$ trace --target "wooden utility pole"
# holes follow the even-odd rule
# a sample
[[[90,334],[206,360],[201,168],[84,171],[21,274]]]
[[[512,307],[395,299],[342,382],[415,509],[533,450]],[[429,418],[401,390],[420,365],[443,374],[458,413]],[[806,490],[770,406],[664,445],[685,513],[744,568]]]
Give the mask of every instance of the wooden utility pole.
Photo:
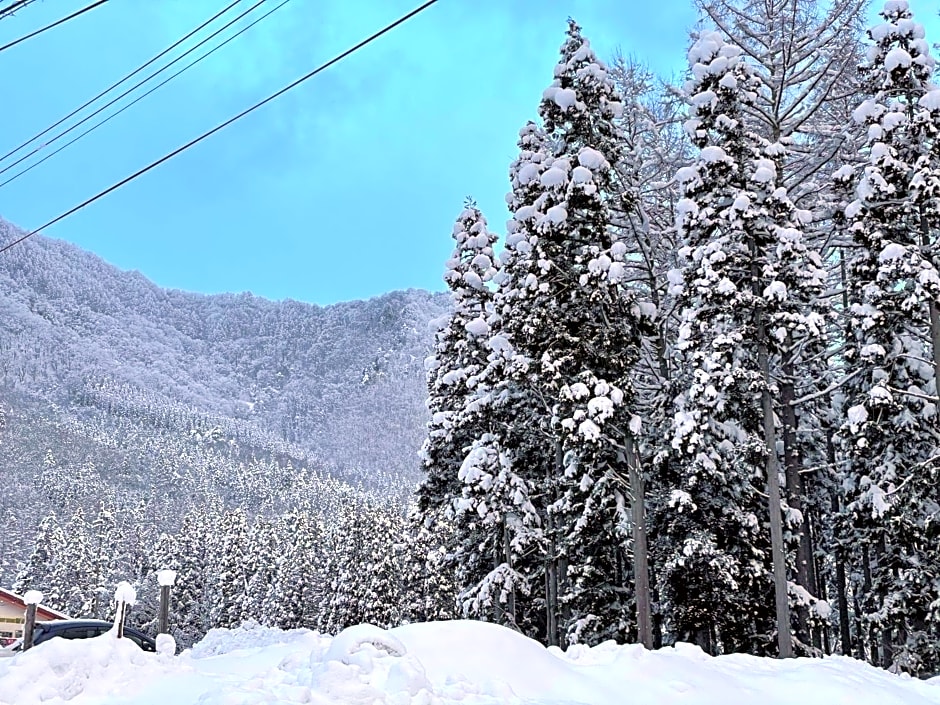
[[[34,638],[34,633],[37,609],[43,598],[42,592],[30,590],[24,594],[24,600],[26,607],[24,630],[22,651],[26,651],[33,646]]]
[[[176,572],[171,570],[162,570],[157,573],[157,579],[160,586],[160,599],[158,619],[158,634],[165,634],[169,632],[169,610],[171,595],[171,591],[176,579]]]
[[[123,638],[124,623],[128,606],[133,606],[136,602],[136,592],[132,586],[126,581],[122,581],[118,585],[115,591],[115,600],[117,603],[117,612],[115,620],[116,628],[116,635],[118,639]]]

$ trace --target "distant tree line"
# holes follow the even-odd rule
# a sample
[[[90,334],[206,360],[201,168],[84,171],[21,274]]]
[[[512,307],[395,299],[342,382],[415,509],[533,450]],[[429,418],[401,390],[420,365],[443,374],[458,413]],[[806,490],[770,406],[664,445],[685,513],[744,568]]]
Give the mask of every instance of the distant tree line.
[[[405,622],[454,617],[455,611],[440,607],[442,597],[450,587],[434,582],[439,574],[428,535],[405,535],[405,515],[401,505],[375,502],[348,488],[327,483],[319,487],[319,504],[305,504],[278,516],[248,516],[243,509],[194,508],[184,516],[178,531],[162,532],[142,528],[134,512],[102,505],[91,517],[79,508],[65,523],[49,514],[40,524],[34,550],[21,567],[13,587],[18,593],[41,587],[48,606],[75,617],[113,619],[111,595],[117,582],[126,580],[136,588],[138,600],[128,622],[151,632],[155,631],[159,598],[157,571],[171,569],[177,573],[170,611],[170,630],[180,645],[191,646],[213,628],[233,628],[248,620],[283,629],[308,628],[331,634],[363,621],[387,628]],[[436,583],[433,597],[425,592]],[[326,493],[334,495],[323,504]]]

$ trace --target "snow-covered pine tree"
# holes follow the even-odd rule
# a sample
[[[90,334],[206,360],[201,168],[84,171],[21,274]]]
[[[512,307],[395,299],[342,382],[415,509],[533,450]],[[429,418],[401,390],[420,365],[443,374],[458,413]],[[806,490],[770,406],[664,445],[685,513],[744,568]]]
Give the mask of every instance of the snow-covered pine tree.
[[[744,107],[753,104],[757,80],[738,47],[727,44],[717,32],[703,32],[690,50],[691,78],[686,88],[693,111],[685,129],[700,152],[694,164],[678,171],[686,193],[677,205],[677,222],[687,263],[680,269],[682,322],[677,347],[682,368],[673,441],[678,458],[668,466],[670,493],[659,517],[663,537],[660,578],[672,615],[675,638],[693,640],[710,651],[767,651],[774,630],[771,594],[776,593],[780,653],[789,652],[786,579],[778,477],[777,438],[771,394],[772,363],[795,346],[821,337],[823,320],[812,306],[825,281],[820,259],[804,245],[801,227],[810,215],[796,209],[777,180],[785,146],[767,141],[747,128]],[[764,528],[768,511],[759,488],[766,482],[770,498],[771,535]],[[771,536],[774,546],[773,575],[771,571]]]
[[[245,553],[245,571],[246,587],[238,607],[239,621],[250,620],[270,625],[271,623],[266,619],[265,602],[268,592],[275,583],[277,572],[277,557],[283,554],[283,549],[278,546],[278,539],[274,524],[264,516],[257,516],[252,524],[247,537],[247,549]]]
[[[96,596],[93,573],[93,559],[90,536],[90,528],[85,516],[83,508],[79,506],[63,529],[64,542],[48,578],[48,589],[50,594],[59,596],[62,611],[79,617],[91,616]]]
[[[448,556],[448,546],[453,551],[455,528],[454,521],[439,521],[430,527],[424,526],[416,507],[412,506],[408,513],[404,538],[404,569],[403,584],[406,603],[402,606],[404,619],[410,622],[442,621],[456,618],[457,614],[454,561],[453,552]]]
[[[442,555],[453,564],[457,536],[440,532],[438,528],[453,525],[455,500],[462,492],[459,470],[470,446],[483,432],[479,426],[480,416],[468,409],[469,400],[479,394],[480,375],[485,370],[490,351],[487,345],[493,320],[491,307],[492,295],[490,283],[499,270],[493,247],[498,237],[490,232],[483,214],[470,199],[458,217],[452,233],[455,243],[453,254],[446,264],[444,279],[451,293],[454,310],[437,334],[434,352],[426,361],[428,390],[427,404],[430,415],[427,437],[421,451],[426,476],[417,490],[416,512],[412,516],[423,526],[415,525],[411,531],[417,533],[429,530],[444,540]],[[465,563],[461,568],[466,572],[471,565]],[[467,578],[471,581],[480,578],[480,574]]]
[[[898,666],[917,673],[936,671],[940,664],[940,648],[936,638],[940,617],[940,526],[936,520],[940,474],[937,381],[940,329],[937,311],[940,283],[937,267],[936,237],[940,223],[940,94],[931,81],[935,66],[922,26],[914,21],[906,0],[888,0],[881,14],[884,21],[868,31],[873,42],[864,71],[870,97],[860,104],[853,117],[868,129],[867,162],[855,178],[856,199],[846,209],[847,226],[855,245],[848,263],[849,305],[845,359],[846,404],[840,436],[848,490],[847,518],[854,532],[846,539],[864,549],[861,566],[865,579],[861,587],[863,618],[872,626],[870,652],[886,666]]]
[[[543,551],[545,625],[541,634],[549,644],[564,643],[568,638],[592,641],[613,634],[624,635],[632,621],[625,537],[620,532],[626,521],[615,473],[626,468],[625,453],[634,427],[628,371],[637,358],[640,332],[651,312],[640,306],[622,285],[626,249],[611,227],[610,200],[619,197],[613,166],[620,161],[621,138],[616,122],[622,107],[613,82],[575,22],[571,21],[552,85],[544,92],[539,111],[545,128],[529,125],[520,133],[520,157],[512,168],[513,191],[509,198],[511,213],[504,270],[496,302],[502,326],[495,343],[500,367],[493,393],[503,407],[513,409],[516,439],[501,437],[481,454],[487,467],[506,466],[519,496],[539,494],[536,509],[542,526],[526,520],[528,540]]]
[[[328,527],[329,536],[325,544],[331,546],[332,572],[326,578],[330,586],[320,606],[322,623],[321,630],[336,633],[352,625],[368,622],[386,629],[401,623],[402,586],[403,580],[401,538],[403,531],[402,520],[397,506],[387,507],[364,501],[352,504],[341,512]]]
[[[542,438],[525,420],[531,417],[533,403],[508,383],[511,373],[520,362],[500,329],[500,319],[495,300],[486,323],[490,328],[483,340],[487,363],[477,372],[473,392],[467,397],[463,413],[476,430],[471,446],[465,449],[458,470],[460,494],[453,502],[456,546],[453,557],[443,557],[455,564],[454,585],[460,610],[466,616],[502,623],[532,635],[539,633],[543,612],[530,603],[520,604],[532,593],[531,586],[540,580],[541,558],[539,518],[528,498],[532,488],[531,476],[538,473],[535,462],[519,463]],[[509,169],[516,196],[515,174],[525,170],[530,161],[541,159],[543,132],[530,122],[519,134],[520,156]],[[500,262],[510,261],[511,252],[504,250]],[[521,565],[523,555],[528,556],[525,566]]]
[[[210,580],[209,532],[215,530],[216,522],[214,517],[201,510],[194,510],[184,516],[178,534],[162,534],[154,545],[150,562],[155,570],[173,570],[177,572],[170,614],[170,631],[180,645],[188,647],[203,637],[210,627],[209,618],[210,609],[208,584]]]
[[[211,613],[211,621],[214,627],[232,628],[241,624],[241,608],[247,589],[247,573],[248,523],[244,510],[237,508],[222,515],[218,524],[218,536],[214,564],[214,575],[210,576],[213,589],[213,601]]]
[[[455,581],[460,590],[458,599],[463,615],[503,624],[534,635],[539,621],[531,602],[534,580],[540,565],[538,557],[524,561],[523,556],[541,548],[541,524],[535,508],[529,499],[533,484],[511,462],[522,455],[505,451],[503,445],[526,434],[515,432],[505,415],[513,406],[500,405],[486,408],[489,424],[500,418],[504,423],[504,433],[485,433],[473,443],[459,471],[459,479],[463,483],[462,496],[455,502],[457,535],[459,540]]]
[[[688,263],[681,270],[682,323],[677,344],[682,372],[673,440],[679,459],[669,465],[671,492],[658,520],[662,537],[659,578],[675,639],[695,642],[710,652],[756,649],[747,635],[769,635],[773,630],[769,596],[773,588],[769,567],[770,544],[760,522],[762,504],[757,490],[763,458],[760,412],[753,390],[761,385],[755,353],[745,342],[752,325],[751,250],[738,213],[727,207],[746,191],[743,162],[753,156],[747,142],[741,93],[753,89],[753,81],[737,50],[712,33],[703,33],[688,53],[693,75],[685,89],[694,107],[686,130],[701,151],[694,165],[680,170],[679,177],[685,184],[685,197],[678,202],[677,223]]]
[[[40,521],[33,550],[26,562],[18,573],[13,584],[13,590],[21,595],[29,590],[41,590],[44,595],[44,604],[57,609],[65,609],[63,597],[57,590],[53,590],[50,580],[55,566],[65,546],[65,536],[54,514],[50,514]]]
[[[102,503],[96,516],[88,526],[87,548],[89,564],[87,568],[89,577],[89,584],[86,589],[86,602],[81,611],[81,615],[101,619],[106,618],[110,610],[110,599],[109,594],[118,580],[115,579],[118,568],[116,560],[120,550],[118,544],[121,538],[116,529],[115,519],[112,511]],[[126,570],[132,566],[121,566]]]
[[[258,620],[266,624],[284,629],[293,629],[302,627],[323,629],[321,601],[329,594],[329,585],[317,585],[318,566],[327,571],[335,570],[332,544],[321,541],[321,526],[305,511],[293,511],[280,518],[275,527],[275,540],[281,555],[270,554],[268,570],[274,568],[274,575],[265,592]],[[259,582],[254,588],[259,592],[263,589]],[[328,575],[322,575],[323,582],[328,581]]]
[[[851,96],[858,95],[858,63],[862,55],[861,28],[868,5],[867,0],[696,0],[707,23],[717,26],[728,42],[741,48],[759,81],[754,90],[754,102],[745,108],[745,118],[750,128],[771,143],[784,142],[787,154],[777,160],[777,184],[785,186],[796,204],[814,213],[814,222],[803,230],[808,240],[821,250],[832,246],[834,232],[828,174],[853,152],[858,135],[849,117],[854,106]],[[786,481],[785,496],[793,521],[794,539],[798,541],[795,580],[806,592],[815,595],[824,588],[815,571],[817,545],[812,540],[829,529],[831,504],[826,487],[828,478],[814,468],[827,467],[826,438],[833,431],[827,393],[795,406],[790,401],[809,396],[833,383],[834,370],[826,370],[813,350],[793,346],[791,354],[773,371],[780,404],[778,408]],[[797,605],[799,639],[809,641],[808,613],[804,606]],[[812,634],[815,647],[822,647],[818,629]]]

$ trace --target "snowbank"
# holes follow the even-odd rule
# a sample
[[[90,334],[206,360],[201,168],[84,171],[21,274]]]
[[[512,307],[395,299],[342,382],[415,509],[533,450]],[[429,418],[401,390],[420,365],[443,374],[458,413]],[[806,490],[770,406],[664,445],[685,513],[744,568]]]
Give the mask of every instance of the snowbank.
[[[111,633],[92,640],[47,642],[26,653],[0,661],[0,702],[4,705],[127,705],[232,705],[299,703],[361,705],[587,705],[812,705],[940,705],[940,678],[925,682],[891,674],[847,658],[776,660],[737,655],[714,658],[687,644],[650,653],[637,646],[606,643],[593,648],[548,649],[505,628],[473,621],[407,625],[387,631],[366,624],[354,627],[333,638],[305,630],[285,632],[249,623],[236,630],[213,630],[204,641],[179,656],[147,654],[127,640],[117,641]]]
[[[408,655],[417,659],[432,676],[438,688],[456,684],[464,691],[497,697],[515,696],[521,699],[623,704],[619,694],[538,643],[504,627],[475,621],[454,621],[450,622],[415,624],[399,627],[390,631],[405,645]]]
[[[140,681],[164,676],[177,671],[173,658],[163,659],[144,652],[130,639],[117,639],[114,634],[109,633],[90,640],[66,640],[55,638],[21,654],[0,660],[0,702],[4,705],[50,705],[61,701],[84,702],[109,702],[110,697],[135,690]]]

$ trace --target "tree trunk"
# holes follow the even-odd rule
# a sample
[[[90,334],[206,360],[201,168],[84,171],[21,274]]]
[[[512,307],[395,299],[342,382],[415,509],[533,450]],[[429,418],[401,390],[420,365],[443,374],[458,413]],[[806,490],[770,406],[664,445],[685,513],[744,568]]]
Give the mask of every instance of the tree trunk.
[[[769,388],[769,364],[766,344],[763,339],[764,328],[762,320],[758,327],[758,358],[764,382],[761,397],[765,443],[766,447],[766,466],[771,535],[771,545],[775,591],[775,601],[777,624],[779,658],[789,658],[793,655],[790,628],[786,565],[783,540],[779,475],[772,403]]]
[[[885,620],[881,629],[882,655],[881,666],[889,670],[893,665],[895,651],[894,632],[893,626],[890,620]],[[877,550],[875,554],[876,568],[879,575],[884,576],[891,573],[892,569],[889,563],[887,545],[885,535],[882,531],[876,543]],[[885,595],[880,595],[878,608],[883,609],[885,604]]]
[[[504,532],[503,536],[504,542],[503,546],[505,563],[510,570],[513,568],[511,547],[510,530],[508,520],[504,520]],[[515,584],[514,582],[507,599],[507,605],[506,609],[508,614],[510,624],[515,627],[517,623],[515,605]]]
[[[838,609],[840,626],[841,654],[852,657],[852,646],[849,621],[849,616],[846,587],[846,575],[844,557],[840,554],[835,556],[836,570],[836,582]]]
[[[549,544],[545,570],[546,606],[546,645],[560,646],[558,617],[559,613],[558,604],[558,588],[559,584],[558,573],[558,548],[553,509],[555,502],[555,479],[561,476],[563,464],[563,449],[560,441],[556,441],[554,466],[546,466],[546,474],[548,505],[546,509],[546,527]]]
[[[795,398],[792,363],[788,361],[782,367],[783,380],[780,385],[782,409],[782,433],[788,505],[799,512],[802,518],[799,534],[799,543],[797,553],[797,583],[813,596],[818,596],[809,515],[804,506],[805,485],[800,474],[801,462],[796,443],[797,418],[793,402]],[[808,606],[801,606],[797,611],[797,621],[800,639],[809,644]]]
[[[783,537],[778,459],[776,448],[776,433],[772,399],[770,395],[770,375],[766,328],[762,308],[757,307],[754,312],[755,331],[757,347],[758,366],[762,379],[761,408],[766,459],[768,506],[770,518],[771,542],[779,658],[790,658],[794,654],[790,626],[786,564]],[[755,243],[751,242],[752,289],[755,297],[761,296],[760,273]]]
[[[659,649],[663,647],[663,616],[660,610],[656,610],[652,616],[652,625],[653,645],[654,649]],[[651,594],[652,604],[658,604],[659,596],[656,584],[656,578],[652,568],[650,571]]]
[[[872,593],[872,581],[871,558],[868,544],[863,544],[862,550],[863,572],[863,578],[864,600],[866,603],[866,609],[873,606],[874,597]],[[869,630],[870,662],[874,665],[879,665],[879,655],[875,627],[871,624]]]
[[[626,440],[626,452],[629,471],[631,495],[634,548],[634,568],[638,639],[646,649],[653,649],[653,644],[647,534],[645,516],[645,484],[639,465],[639,461],[633,438],[628,436]]]
[[[553,539],[555,567],[554,573],[555,579],[555,623],[557,632],[556,643],[562,649],[567,648],[567,627],[570,622],[571,610],[570,603],[564,598],[568,593],[568,566],[569,560],[566,550],[560,550],[557,536]],[[560,478],[564,476],[564,453],[562,443],[559,439],[556,443],[555,464],[555,478]],[[557,502],[559,498],[553,485],[552,494],[553,502]]]
[[[841,649],[841,655],[852,657],[852,644],[849,620],[848,602],[845,564],[846,560],[845,551],[841,543],[838,533],[834,537],[837,548],[834,553],[834,559],[836,571],[836,588],[839,618]],[[836,457],[832,430],[828,428],[826,436],[827,460],[831,467],[835,467]],[[831,499],[832,516],[838,516],[841,508],[838,496],[833,495]]]
[[[865,643],[864,632],[861,617],[861,608],[857,592],[857,590],[853,589],[853,602],[855,609],[855,627],[857,647],[857,658],[864,662],[867,658],[867,651]]]
[[[940,397],[940,311],[936,302],[932,301],[929,304],[929,310],[931,341],[933,354],[935,389],[935,394]]]

